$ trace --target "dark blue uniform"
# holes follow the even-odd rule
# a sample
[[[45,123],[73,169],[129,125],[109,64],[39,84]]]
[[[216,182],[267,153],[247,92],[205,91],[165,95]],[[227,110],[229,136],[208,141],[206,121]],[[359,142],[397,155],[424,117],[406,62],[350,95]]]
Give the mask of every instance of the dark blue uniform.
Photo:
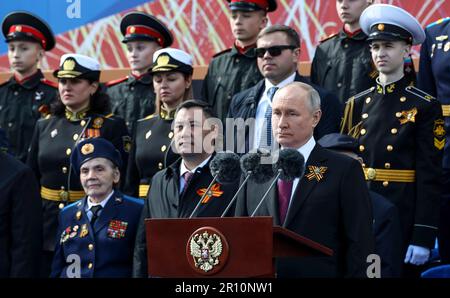
[[[450,128],[450,74],[449,70],[450,64],[450,16],[429,25],[425,30],[426,35],[426,39],[421,48],[420,63],[418,82],[418,87],[423,90],[436,97],[442,106],[444,121],[445,134],[447,141],[444,148],[443,165],[443,169],[444,191],[441,203],[441,211],[439,228],[440,252],[443,262],[450,262],[450,224],[448,220],[450,216],[450,148],[448,140]]]
[[[55,255],[53,260],[51,277],[73,277],[75,262],[79,261],[80,277],[84,278],[91,277],[131,277],[134,245],[137,228],[143,205],[143,201],[114,192],[112,196],[107,203],[93,226],[92,227],[85,211],[87,198],[68,206],[62,210],[59,216],[58,239],[55,250]]]

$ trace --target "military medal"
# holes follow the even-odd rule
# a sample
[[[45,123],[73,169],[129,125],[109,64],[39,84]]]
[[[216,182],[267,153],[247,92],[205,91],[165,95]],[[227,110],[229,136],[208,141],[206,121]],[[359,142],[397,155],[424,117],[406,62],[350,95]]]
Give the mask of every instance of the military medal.
[[[444,49],[445,53],[446,52],[450,50],[450,41],[449,41],[445,44]]]
[[[327,167],[308,166],[309,173],[306,175],[307,179],[311,181],[312,180],[314,179],[318,181],[318,182],[322,180],[324,176],[324,174],[327,170]]]
[[[102,127],[104,121],[103,118],[99,117],[98,117],[93,120],[93,124],[92,127],[96,129],[98,129]]]
[[[151,135],[152,133],[150,129],[146,134],[145,137],[147,140]]]
[[[113,238],[117,238],[117,239],[125,237],[125,233],[128,225],[128,223],[123,221],[117,220],[111,220],[109,223],[108,227],[107,232],[108,237]]]
[[[76,219],[79,220],[81,219],[82,213],[81,211],[77,211],[76,215]]]
[[[57,129],[53,129],[55,130],[52,130],[50,134],[51,136],[51,138],[53,138],[58,134],[58,130]]]
[[[413,109],[406,111],[402,111],[401,114],[400,119],[399,117],[400,124],[404,124],[408,122],[412,122],[415,123],[415,116],[416,116],[418,112],[417,108],[413,108]]]
[[[86,237],[88,234],[88,229],[87,224],[83,224],[81,227],[81,231],[80,232],[79,237],[82,238]]]

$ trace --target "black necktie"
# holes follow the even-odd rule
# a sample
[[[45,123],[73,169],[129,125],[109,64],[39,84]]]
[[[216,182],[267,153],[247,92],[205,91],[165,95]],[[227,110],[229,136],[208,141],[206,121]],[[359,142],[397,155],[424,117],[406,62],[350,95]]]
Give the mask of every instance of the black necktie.
[[[99,215],[99,213],[102,208],[102,206],[100,205],[95,205],[91,207],[90,210],[92,213],[93,214],[90,222],[91,224],[91,226],[93,226]]]

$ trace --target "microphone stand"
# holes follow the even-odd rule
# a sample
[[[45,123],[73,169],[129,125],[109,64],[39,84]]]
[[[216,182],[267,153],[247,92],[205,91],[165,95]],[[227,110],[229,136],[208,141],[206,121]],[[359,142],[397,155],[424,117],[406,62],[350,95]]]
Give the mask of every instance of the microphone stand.
[[[234,202],[237,198],[238,195],[243,188],[245,184],[246,184],[252,173],[252,171],[249,171],[247,174],[247,175],[243,182],[239,188],[230,202],[227,207],[224,211],[220,217],[224,217]]]
[[[209,186],[208,187],[205,192],[200,199],[193,211],[189,217],[189,219],[193,217],[194,214],[197,210],[201,204],[201,203],[208,193],[212,187],[213,185],[216,181],[219,174],[218,172],[214,177]]]
[[[250,216],[250,217],[254,217],[255,214],[265,200],[268,194],[277,181],[279,177],[280,177],[282,173],[282,169],[278,169],[278,173],[264,195],[263,196],[261,200],[253,212]]]

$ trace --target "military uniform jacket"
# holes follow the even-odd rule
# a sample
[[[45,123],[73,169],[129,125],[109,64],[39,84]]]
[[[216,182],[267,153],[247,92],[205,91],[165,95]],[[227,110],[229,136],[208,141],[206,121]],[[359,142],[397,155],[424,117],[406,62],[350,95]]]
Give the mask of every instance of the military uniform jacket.
[[[240,53],[234,45],[233,47],[216,55],[209,64],[208,72],[203,82],[202,96],[212,107],[218,118],[225,121],[231,101],[234,95],[240,92],[256,85],[263,77],[260,72],[257,65],[257,59],[254,48],[249,49],[244,55]]]
[[[362,31],[350,37],[342,30],[338,33],[321,42],[317,48],[312,62],[311,75],[311,81],[316,84],[324,88],[337,96],[343,108],[348,98],[356,94],[373,86],[378,73],[373,64],[368,42],[366,41],[367,37]]]
[[[18,277],[25,278],[37,277],[39,274],[39,269],[42,240],[42,229],[41,206],[38,184],[31,170],[13,157],[0,151],[0,278]]]
[[[124,121],[120,118],[104,116],[99,114],[87,113],[86,118],[75,121],[69,121],[65,116],[50,116],[37,122],[31,145],[27,163],[33,170],[40,183],[41,189],[41,196],[46,199],[43,200],[44,240],[44,250],[52,251],[55,243],[54,240],[57,224],[57,215],[59,211],[58,205],[64,200],[63,196],[59,197],[46,197],[44,188],[53,191],[66,191],[70,190],[71,194],[70,201],[78,200],[85,195],[78,176],[73,171],[71,174],[70,161],[70,155],[76,145],[77,140],[84,138],[101,137],[106,139],[113,143],[123,156],[125,162],[128,157],[126,148],[130,141]]]
[[[188,218],[191,214],[209,185],[213,179],[210,172],[209,163],[211,160],[202,168],[197,169],[192,178],[185,191],[180,195],[179,183],[180,167],[182,160],[181,158],[176,162],[165,169],[160,171],[153,177],[147,199],[144,204],[144,207],[139,225],[134,256],[133,277],[147,277],[147,260],[145,230],[144,220],[147,218]],[[211,195],[206,195],[193,217],[220,217],[232,199],[238,188],[238,180],[234,183],[226,184],[214,183],[211,189]],[[235,208],[231,207],[228,214],[233,214]]]
[[[52,267],[51,277],[73,277],[73,263],[79,262],[80,278],[100,277],[107,278],[124,278],[131,277],[132,267],[132,258],[137,227],[143,204],[142,200],[125,196],[116,191],[107,203],[93,226],[91,225],[85,210],[87,202],[87,198],[63,208],[59,216],[58,235]],[[73,255],[80,257],[78,261],[74,259]]]
[[[29,145],[32,138],[34,127],[37,120],[48,113],[50,109],[50,104],[56,99],[57,91],[55,83],[46,80],[39,69],[34,75],[22,82],[18,82],[13,75],[6,83],[0,84],[0,128],[5,129],[10,143],[10,151],[18,158],[25,163]]]
[[[125,193],[143,198],[147,198],[148,187],[153,176],[160,170],[175,162],[180,157],[172,151],[171,146],[173,135],[172,125],[173,121],[173,117],[164,117],[157,114],[152,115],[140,120],[136,124],[136,129],[132,145],[130,152],[126,180]]]
[[[439,202],[441,191],[440,179],[441,175],[442,150],[445,142],[443,130],[442,113],[438,101],[433,97],[414,87],[408,86],[408,80],[404,77],[400,80],[385,86],[377,85],[351,98],[347,104],[342,126],[342,132],[358,138],[360,145],[359,149],[366,169],[369,188],[389,199],[399,210],[404,247],[410,244],[426,247],[433,247],[437,226]]]
[[[333,250],[333,256],[325,257],[285,258],[278,260],[277,269],[277,277],[366,277],[367,262],[365,258],[374,251],[374,238],[372,232],[372,210],[368,191],[360,164],[355,160],[348,157],[323,148],[317,143],[305,164],[305,173],[294,191],[284,223],[280,222],[277,186],[273,187],[254,216],[272,216],[274,225],[280,225],[298,234],[328,247]],[[260,185],[250,180],[240,193],[236,203],[236,216],[248,216],[253,213],[273,180]]]
[[[122,79],[110,82],[106,84],[107,88],[107,94],[109,95],[113,114],[122,117],[125,121],[130,133],[134,132],[134,126],[136,121],[154,113],[155,109],[155,93],[154,93],[152,77],[150,74],[146,74],[138,78],[130,74],[130,75]]]
[[[450,129],[450,74],[449,70],[450,64],[450,17],[432,23],[425,29],[426,35],[426,39],[421,47],[419,72],[418,79],[418,88],[436,97],[443,106],[446,135],[448,140]],[[450,146],[448,141],[444,148],[443,167],[450,170]]]

